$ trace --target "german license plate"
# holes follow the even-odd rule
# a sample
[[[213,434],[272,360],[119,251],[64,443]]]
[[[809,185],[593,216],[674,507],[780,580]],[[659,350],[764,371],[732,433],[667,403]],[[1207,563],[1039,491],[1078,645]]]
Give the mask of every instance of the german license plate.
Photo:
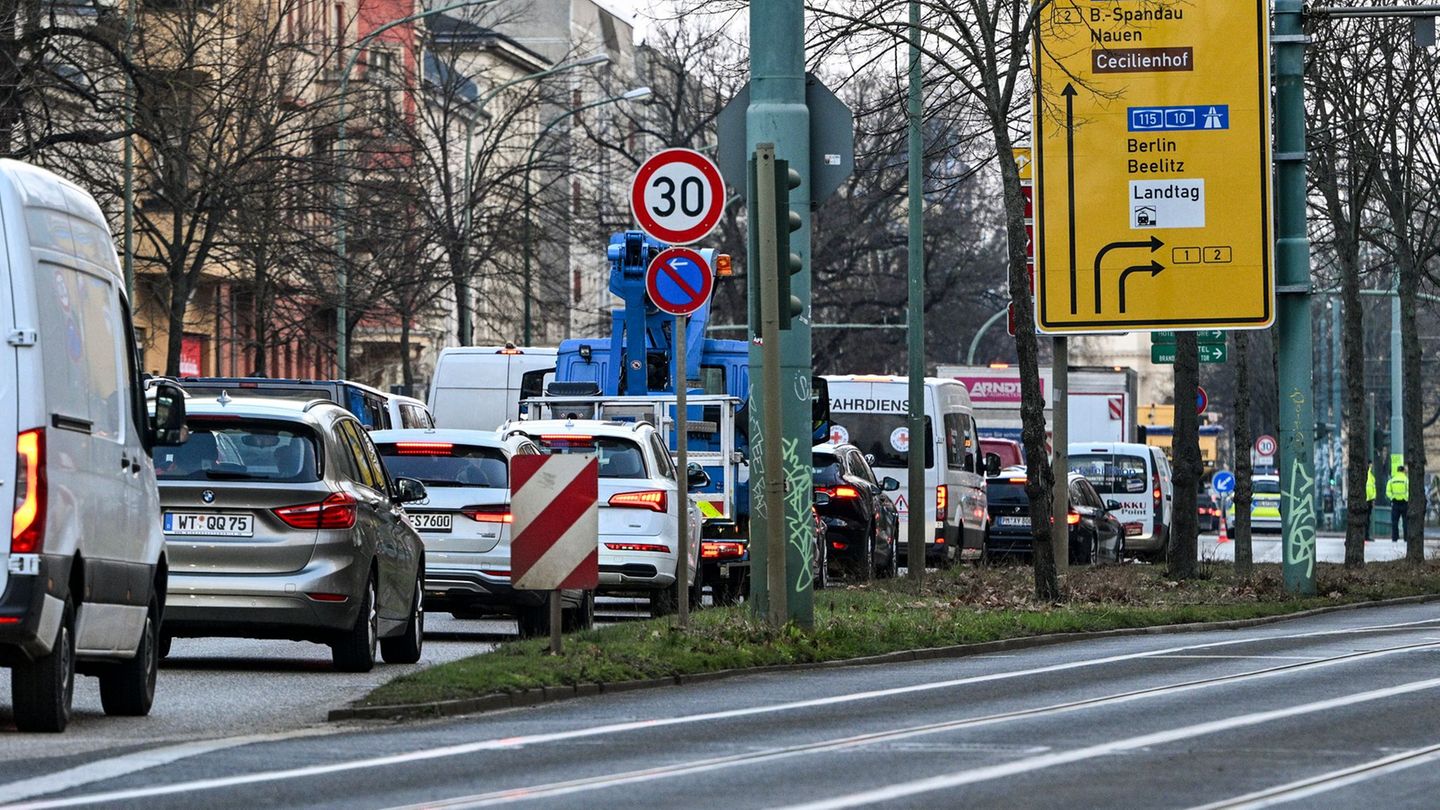
[[[412,524],[417,531],[428,532],[451,532],[453,525],[453,516],[449,513],[437,513],[413,512],[409,513]]]
[[[1126,523],[1124,526],[1126,536],[1137,536],[1143,533],[1143,524],[1137,523]]]
[[[195,536],[253,537],[253,515],[245,515],[209,513],[178,513],[168,512],[163,515],[163,532],[168,535]]]
[[[1015,526],[1022,526],[1029,527],[1031,522],[1029,517],[1002,516],[998,518],[998,525]]]

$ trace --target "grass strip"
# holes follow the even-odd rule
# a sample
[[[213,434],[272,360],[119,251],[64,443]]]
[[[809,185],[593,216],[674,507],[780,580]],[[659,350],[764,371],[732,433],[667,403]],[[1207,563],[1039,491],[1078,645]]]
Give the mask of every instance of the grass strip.
[[[1284,593],[1279,566],[1261,564],[1249,581],[1237,581],[1228,565],[1205,565],[1199,579],[1183,582],[1168,581],[1161,566],[1123,565],[1074,570],[1066,579],[1067,598],[1063,603],[1045,604],[1031,600],[1032,574],[1026,567],[959,568],[930,575],[921,588],[903,579],[817,591],[813,632],[791,627],[775,630],[756,620],[746,605],[693,612],[688,632],[676,627],[672,618],[627,622],[567,636],[564,655],[549,656],[545,640],[509,641],[490,652],[399,677],[373,691],[358,705],[383,706],[456,699],[549,686],[565,686],[669,677],[759,666],[841,660],[909,650],[1050,634],[1269,617],[1329,606],[1440,592],[1440,564],[1373,563],[1356,572],[1323,563],[1317,569],[1318,596],[1301,599]]]

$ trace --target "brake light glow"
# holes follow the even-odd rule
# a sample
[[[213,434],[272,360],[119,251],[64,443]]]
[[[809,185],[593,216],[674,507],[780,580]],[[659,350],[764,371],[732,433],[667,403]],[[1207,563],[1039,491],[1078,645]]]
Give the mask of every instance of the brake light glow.
[[[715,542],[711,541],[702,541],[700,555],[704,559],[740,558],[744,556],[746,548],[744,543],[724,541]]]
[[[936,487],[936,505],[937,519],[942,519],[948,515],[948,486],[943,484]]]
[[[844,551],[848,548],[848,544],[844,542],[838,541],[832,541],[831,545],[833,549],[840,551]]]
[[[1008,479],[1008,483],[1015,484],[1027,484],[1029,479],[1021,477],[1017,478],[1012,478]]]
[[[667,493],[661,490],[643,491],[618,493],[609,499],[608,504],[613,507],[649,509],[656,512],[663,513],[668,512],[668,504]]]
[[[10,548],[11,553],[38,553],[43,542],[47,495],[45,474],[44,451],[45,446],[43,429],[35,429],[18,433],[17,440],[15,491],[12,519],[12,538]]]
[[[814,488],[816,492],[826,494],[833,498],[842,499],[856,499],[860,497],[859,491],[855,488],[850,486],[838,486],[833,488],[819,487]]]
[[[508,524],[513,523],[513,516],[506,505],[486,506],[477,506],[462,507],[461,514],[477,522],[486,523],[499,523]]]
[[[1081,516],[1077,513],[1072,511],[1067,513],[1066,522],[1069,525],[1076,525],[1080,523]]]
[[[523,351],[512,346],[508,346],[502,349],[501,349],[496,352],[497,355],[508,355],[512,356],[519,355],[524,355]]]
[[[667,546],[656,544],[632,543],[606,543],[606,549],[613,551],[648,552],[651,553],[665,553],[670,550]]]
[[[347,601],[349,597],[345,594],[318,592],[311,592],[306,594],[308,598],[314,601],[336,603],[341,603]]]
[[[289,526],[300,529],[347,529],[355,526],[357,511],[357,501],[347,493],[334,493],[320,502],[273,509],[273,513]]]
[[[403,456],[450,456],[453,450],[453,444],[449,442],[423,441],[408,442],[397,442],[394,447],[397,454]]]

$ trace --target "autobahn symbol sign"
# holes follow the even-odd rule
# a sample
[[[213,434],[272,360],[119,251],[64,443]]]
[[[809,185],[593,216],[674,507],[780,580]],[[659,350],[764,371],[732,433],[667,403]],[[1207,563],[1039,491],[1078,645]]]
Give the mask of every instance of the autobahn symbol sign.
[[[1263,0],[1233,0],[1223,3],[1133,3],[1056,0],[1041,10],[1036,30],[1036,85],[1034,156],[1036,183],[1036,317],[1040,330],[1055,333],[1221,328],[1263,328],[1273,323],[1275,294],[1272,260],[1268,3]]]
[[[592,455],[517,455],[511,461],[511,582],[516,590],[594,589],[598,584],[598,460]]]
[[[689,244],[699,241],[709,234],[720,220],[725,202],[725,186],[718,167],[705,155],[689,149],[674,148],[664,150],[645,161],[636,172],[631,185],[630,199],[633,215],[641,230],[656,240],[671,244]]]
[[[659,253],[647,267],[645,281],[648,298],[663,312],[677,316],[687,316],[699,309],[709,300],[714,288],[713,272],[699,252],[685,248],[669,248]]]

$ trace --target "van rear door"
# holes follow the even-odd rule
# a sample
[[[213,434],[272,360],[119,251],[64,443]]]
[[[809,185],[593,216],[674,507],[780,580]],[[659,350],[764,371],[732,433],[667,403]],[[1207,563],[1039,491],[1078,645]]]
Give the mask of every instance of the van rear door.
[[[0,347],[0,447],[14,451],[16,447],[19,397],[17,366],[17,353],[22,352],[36,352],[35,348],[16,345],[26,343],[26,336],[16,335]],[[12,336],[16,327],[15,308],[16,288],[25,289],[29,284],[19,284],[15,276],[17,270],[28,266],[28,257],[14,257],[10,253],[4,230],[0,227],[0,257],[4,258],[3,272],[5,277],[0,282],[0,335]],[[15,483],[18,477],[12,469],[0,470],[0,504],[13,505]],[[10,573],[10,542],[0,538],[0,594],[4,594]],[[11,536],[13,510],[0,509],[5,539]],[[32,396],[42,396],[41,392],[33,385],[29,387]],[[28,324],[27,329],[36,329],[36,324]],[[23,311],[29,312],[34,308],[26,306]],[[33,342],[33,334],[28,338]]]
[[[1117,501],[1120,505],[1120,510],[1112,510],[1123,525],[1127,538],[1150,539],[1155,531],[1154,497],[1151,489],[1152,473],[1149,460],[1145,455],[1116,452],[1108,448],[1072,447],[1069,457],[1069,470],[1081,474],[1089,480],[1104,501]]]

